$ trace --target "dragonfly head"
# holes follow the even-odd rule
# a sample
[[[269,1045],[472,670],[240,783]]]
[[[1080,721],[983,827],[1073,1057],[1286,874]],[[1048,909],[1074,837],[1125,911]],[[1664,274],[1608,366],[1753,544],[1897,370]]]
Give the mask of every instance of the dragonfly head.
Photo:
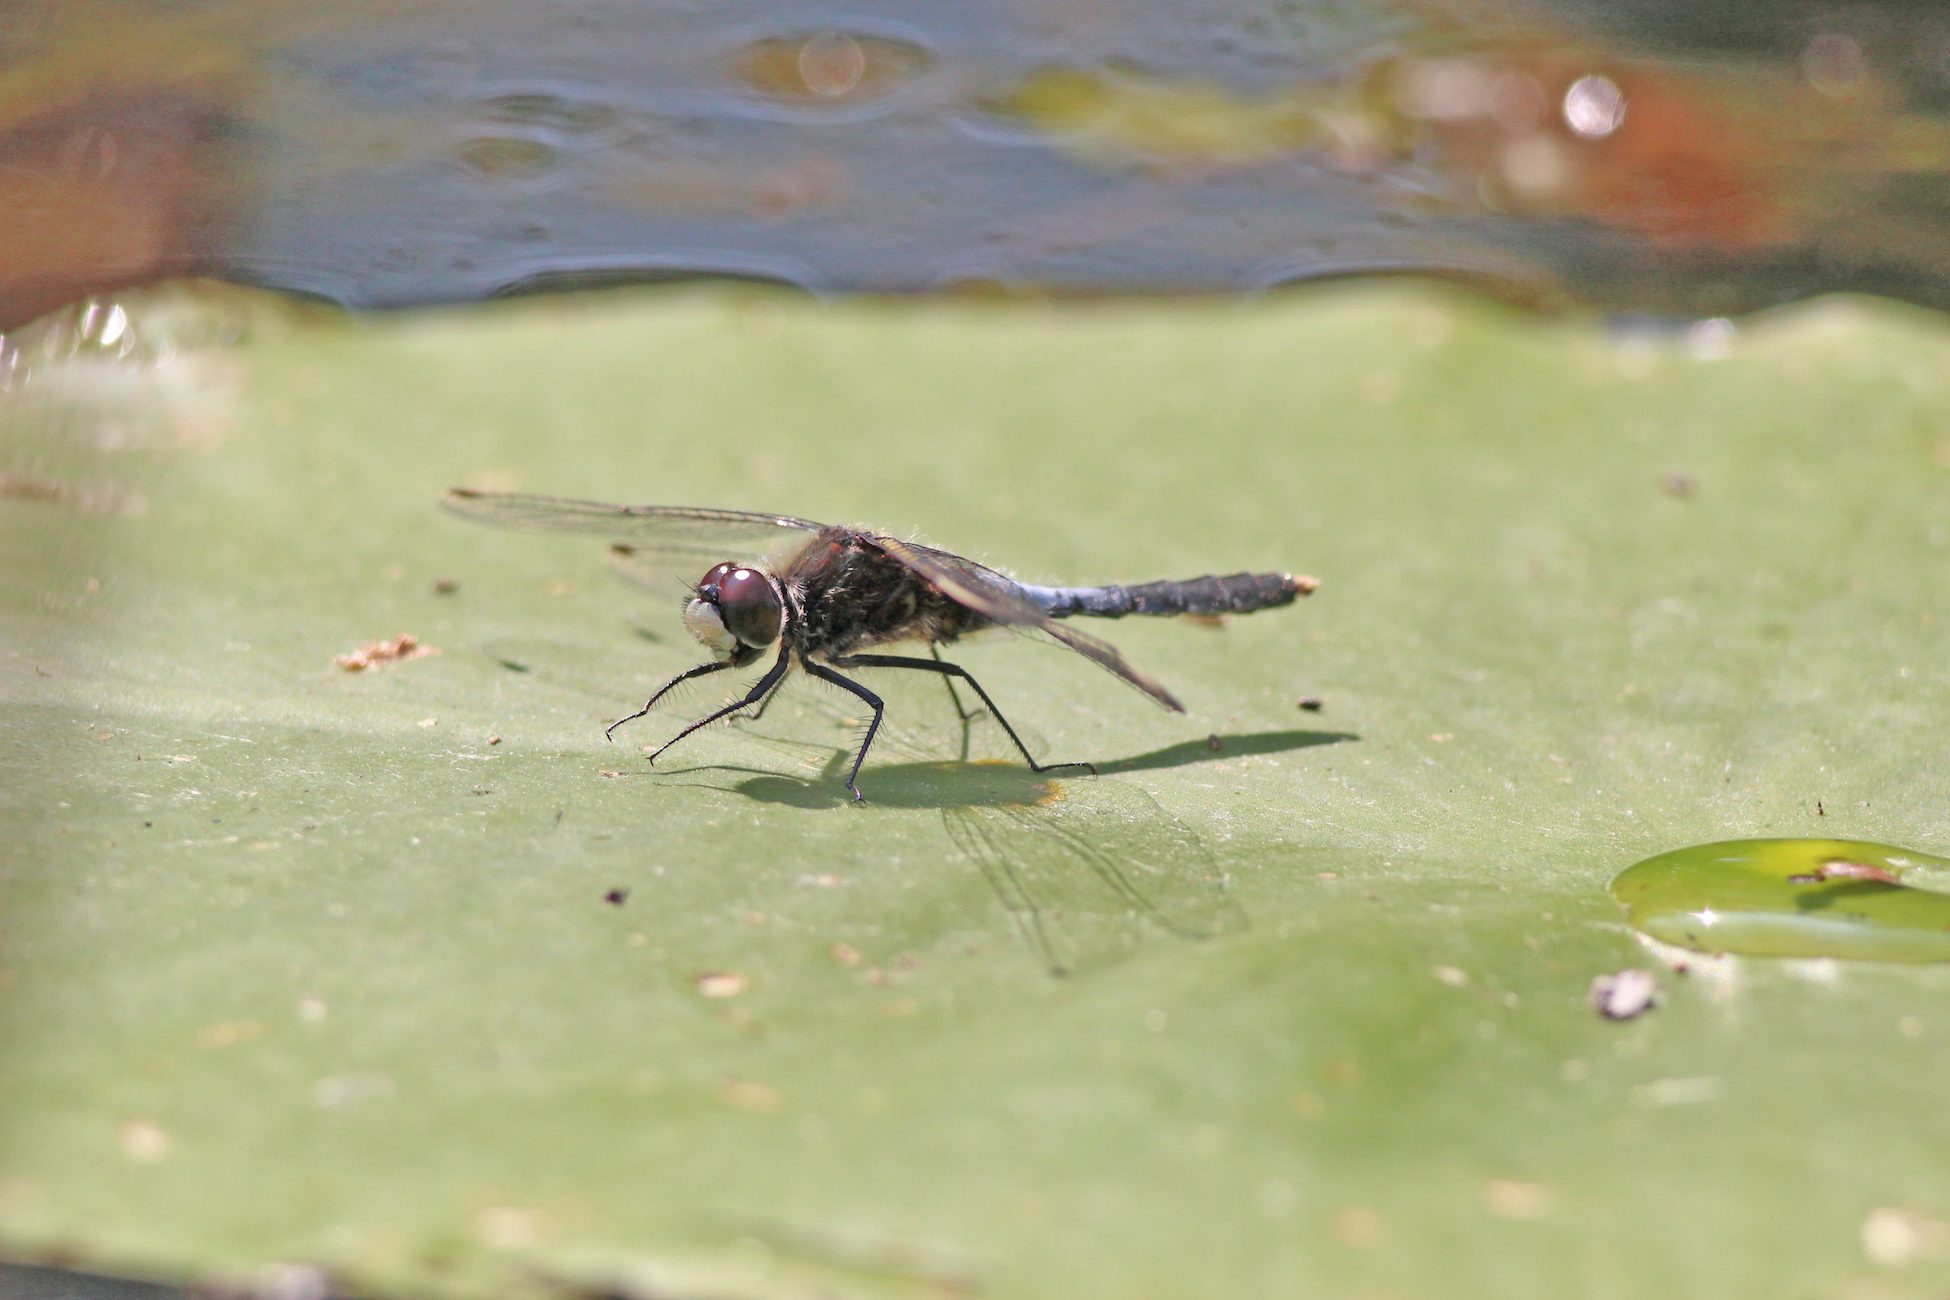
[[[756,657],[753,652],[778,641],[783,621],[783,604],[773,581],[764,573],[751,567],[722,563],[711,569],[698,584],[684,611],[685,626],[698,641],[722,656],[742,662]]]

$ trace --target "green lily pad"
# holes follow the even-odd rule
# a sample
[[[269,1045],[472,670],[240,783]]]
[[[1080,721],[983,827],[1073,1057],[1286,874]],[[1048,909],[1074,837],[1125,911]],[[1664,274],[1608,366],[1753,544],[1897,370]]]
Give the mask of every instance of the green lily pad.
[[[1910,885],[1902,877],[1912,870],[1950,874],[1950,861],[1872,842],[1801,839],[1758,839],[1694,846],[1663,853],[1627,868],[1609,886],[1635,927],[1665,942],[1701,951],[1784,956],[1837,957],[1892,961],[1950,961],[1950,893]]]
[[[1686,344],[1524,318],[1435,291],[1390,290],[1206,305],[842,304],[735,293],[636,293],[362,321],[231,298],[137,307],[131,356],[101,345],[38,361],[0,407],[1,682],[0,1249],[10,1258],[172,1279],[272,1279],[313,1267],[363,1293],[420,1296],[1118,1296],[1935,1295],[1950,1259],[1950,1132],[1941,1116],[1950,969],[1742,958],[1661,981],[1660,1010],[1612,1024],[1584,1003],[1592,976],[1651,961],[1605,888],[1625,865],[1683,845],[1759,835],[1950,846],[1943,593],[1950,543],[1950,337],[1935,317],[1826,303]],[[1039,580],[1082,582],[1292,568],[1323,580],[1309,601],[1214,628],[1129,619],[1104,630],[1191,708],[1168,716],[1076,656],[1007,638],[959,654],[1045,757],[1096,761],[1098,778],[1024,775],[986,718],[963,730],[938,684],[885,682],[894,730],[849,807],[834,767],[856,729],[846,700],[802,682],[758,723],[699,734],[652,769],[641,756],[684,716],[653,714],[606,744],[601,731],[694,657],[664,602],[610,580],[598,541],[492,534],[434,508],[456,482],[618,500],[766,509],[909,532]],[[334,658],[404,633],[423,651],[351,673]]]

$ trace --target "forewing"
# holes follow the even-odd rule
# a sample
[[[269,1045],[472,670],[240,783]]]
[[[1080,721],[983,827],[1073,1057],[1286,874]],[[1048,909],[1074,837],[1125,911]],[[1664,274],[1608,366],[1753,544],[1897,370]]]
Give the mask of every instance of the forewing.
[[[621,505],[537,495],[454,489],[443,498],[442,507],[455,515],[493,526],[531,532],[597,535],[628,544],[637,556],[710,561],[778,556],[797,548],[822,527],[814,522],[786,516],[705,508]]]
[[[628,543],[612,543],[606,557],[612,574],[630,586],[678,604],[695,595],[695,586],[703,570],[700,563],[690,557],[645,553]]]
[[[1081,654],[1172,711],[1185,712],[1184,707],[1167,688],[1134,665],[1113,645],[1054,620],[1012,580],[991,568],[952,553],[886,536],[876,536],[875,541],[885,552],[919,574],[945,594],[995,622],[1044,635]]]

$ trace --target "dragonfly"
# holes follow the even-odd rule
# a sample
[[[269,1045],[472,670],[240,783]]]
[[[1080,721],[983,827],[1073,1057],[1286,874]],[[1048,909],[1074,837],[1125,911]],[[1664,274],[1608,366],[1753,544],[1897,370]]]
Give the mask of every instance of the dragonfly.
[[[1244,614],[1290,604],[1319,586],[1313,577],[1286,573],[1242,573],[1126,585],[1042,586],[1021,582],[967,557],[868,529],[829,525],[791,516],[708,508],[624,505],[539,495],[456,488],[445,496],[442,507],[457,516],[493,526],[531,532],[591,534],[610,538],[613,552],[638,569],[708,565],[701,578],[683,588],[683,622],[712,658],[669,679],[635,712],[609,725],[604,735],[649,714],[670,691],[701,677],[772,661],[746,692],[685,726],[648,756],[651,763],[680,741],[709,725],[764,705],[794,666],[859,698],[872,714],[844,782],[855,801],[863,800],[857,777],[884,719],[884,700],[841,669],[900,669],[933,673],[970,687],[1034,772],[1096,769],[1089,762],[1039,763],[982,685],[964,668],[940,657],[938,648],[993,627],[1010,628],[1067,646],[1172,712],[1185,712],[1179,698],[1108,643],[1065,623],[1068,618]],[[927,645],[929,657],[883,653],[880,648],[911,642]]]

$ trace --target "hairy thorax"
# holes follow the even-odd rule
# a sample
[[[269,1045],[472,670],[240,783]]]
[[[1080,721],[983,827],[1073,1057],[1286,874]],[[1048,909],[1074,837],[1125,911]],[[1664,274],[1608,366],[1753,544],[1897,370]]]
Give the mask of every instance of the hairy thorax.
[[[968,633],[991,625],[988,619],[945,596],[930,583],[887,555],[872,534],[841,528],[826,528],[796,557],[783,577],[799,608],[797,635],[804,650],[829,658],[841,657],[875,645],[910,640],[947,644]]]

